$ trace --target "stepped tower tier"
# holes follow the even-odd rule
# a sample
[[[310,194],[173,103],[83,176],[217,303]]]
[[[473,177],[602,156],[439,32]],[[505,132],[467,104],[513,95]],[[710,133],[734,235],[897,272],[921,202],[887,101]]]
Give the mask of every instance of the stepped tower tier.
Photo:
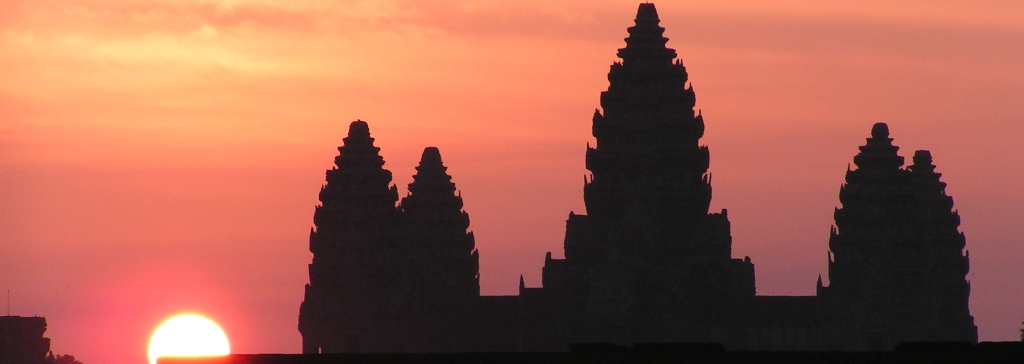
[[[953,207],[953,198],[945,194],[946,184],[939,180],[929,151],[920,150],[915,153],[912,165],[902,169],[905,158],[898,156],[886,123],[877,123],[854,161],[858,168],[847,172],[846,183],[840,189],[841,208],[835,210],[835,225],[830,236],[831,259],[828,266],[830,286],[821,288],[820,294],[825,299],[836,329],[833,340],[841,348],[856,350],[892,349],[897,343],[904,341],[977,341],[976,329],[968,308],[969,284],[965,278],[969,268],[964,235],[959,231],[960,217]]]
[[[407,246],[410,252],[412,270],[410,276],[413,301],[429,310],[456,308],[468,300],[479,297],[479,255],[476,249],[473,233],[467,231],[470,222],[468,213],[462,210],[463,202],[461,195],[456,193],[456,188],[442,161],[439,149],[429,146],[424,151],[413,182],[409,186],[409,195],[402,199],[400,207],[402,212]]]
[[[356,352],[375,349],[362,344],[380,327],[387,325],[387,317],[395,314],[397,294],[402,281],[404,251],[401,246],[398,232],[400,216],[395,204],[398,199],[397,188],[393,185],[391,172],[383,168],[384,161],[370,136],[368,125],[361,120],[350,124],[348,135],[335,160],[336,166],[326,172],[326,182],[319,194],[321,205],[316,207],[314,214],[314,227],[310,233],[309,248],[314,258],[309,267],[309,283],[306,287],[304,301],[300,307],[299,328],[303,338],[303,353],[329,352]],[[376,339],[372,342],[384,342]]]

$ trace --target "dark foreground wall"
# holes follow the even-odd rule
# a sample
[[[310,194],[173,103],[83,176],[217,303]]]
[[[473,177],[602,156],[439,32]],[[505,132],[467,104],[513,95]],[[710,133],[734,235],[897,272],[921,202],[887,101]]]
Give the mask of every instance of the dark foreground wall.
[[[865,363],[891,364],[914,363],[1024,363],[1024,342],[985,342],[974,345],[964,342],[946,343],[901,343],[895,351],[866,352],[730,352],[715,344],[639,344],[631,348],[604,344],[574,345],[572,352],[546,353],[469,353],[423,354],[236,354],[223,357],[189,359],[179,358],[159,359],[158,364],[290,364],[383,363],[485,363],[489,364],[534,363],[540,364],[585,363],[680,363],[694,364],[817,363],[823,364],[840,363],[848,364]]]

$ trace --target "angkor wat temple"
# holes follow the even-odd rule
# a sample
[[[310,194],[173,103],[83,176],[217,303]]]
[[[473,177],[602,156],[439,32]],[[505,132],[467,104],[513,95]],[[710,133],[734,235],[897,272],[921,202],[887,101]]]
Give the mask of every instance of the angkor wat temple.
[[[305,353],[566,351],[572,343],[613,343],[717,342],[732,350],[890,350],[901,342],[938,341],[978,341],[969,306],[968,260],[959,217],[928,151],[917,151],[906,168],[885,123],[875,124],[846,176],[829,242],[828,287],[819,280],[815,296],[757,296],[751,258],[732,258],[730,224],[726,210],[710,213],[709,149],[699,144],[706,128],[702,116],[694,111],[695,93],[687,86],[688,74],[673,49],[668,49],[654,4],[641,4],[627,39],[608,75],[610,84],[593,116],[594,147],[586,150],[588,176],[583,191],[587,215],[568,213],[563,259],[545,258],[542,288],[526,288],[522,281],[517,296],[480,296],[478,254],[462,202],[436,148],[426,148],[407,196],[401,199],[365,122],[353,122],[319,196],[309,248],[314,255],[298,320]]]

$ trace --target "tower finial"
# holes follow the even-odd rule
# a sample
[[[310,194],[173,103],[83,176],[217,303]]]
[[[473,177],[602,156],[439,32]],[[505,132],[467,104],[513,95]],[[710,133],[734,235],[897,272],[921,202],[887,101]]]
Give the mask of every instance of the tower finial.
[[[884,139],[889,137],[889,130],[887,124],[882,122],[874,124],[872,128],[871,133],[872,137],[876,139]]]
[[[639,5],[637,15],[635,20],[637,25],[652,25],[657,26],[660,21],[655,5],[656,4],[646,2]]]

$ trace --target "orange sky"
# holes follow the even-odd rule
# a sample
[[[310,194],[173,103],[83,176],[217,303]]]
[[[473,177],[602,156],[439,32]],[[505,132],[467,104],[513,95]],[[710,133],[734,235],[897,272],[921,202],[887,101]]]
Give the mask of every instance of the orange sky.
[[[565,218],[570,210],[582,212],[582,179],[591,118],[611,63],[635,15],[636,1],[500,1],[4,0],[0,2],[0,289],[12,291],[11,314],[47,316],[54,351],[92,363],[144,362],[147,337],[161,320],[179,311],[199,311],[222,323],[236,352],[299,352],[297,314],[310,256],[307,239],[319,188],[351,120],[366,119],[403,196],[423,146],[439,146],[469,211],[481,256],[482,291],[486,294],[514,294],[520,272],[531,286],[538,285],[545,251],[560,257]],[[844,172],[875,121],[887,122],[903,156],[929,148],[961,215],[971,257],[971,306],[982,340],[1014,340],[1024,314],[1024,168],[1024,5],[1019,1],[881,1],[797,0],[763,1],[657,2],[666,35],[687,66],[706,122],[715,194],[711,209],[729,208],[736,256],[753,258],[759,294],[813,294],[815,278],[825,272],[828,233]]]

